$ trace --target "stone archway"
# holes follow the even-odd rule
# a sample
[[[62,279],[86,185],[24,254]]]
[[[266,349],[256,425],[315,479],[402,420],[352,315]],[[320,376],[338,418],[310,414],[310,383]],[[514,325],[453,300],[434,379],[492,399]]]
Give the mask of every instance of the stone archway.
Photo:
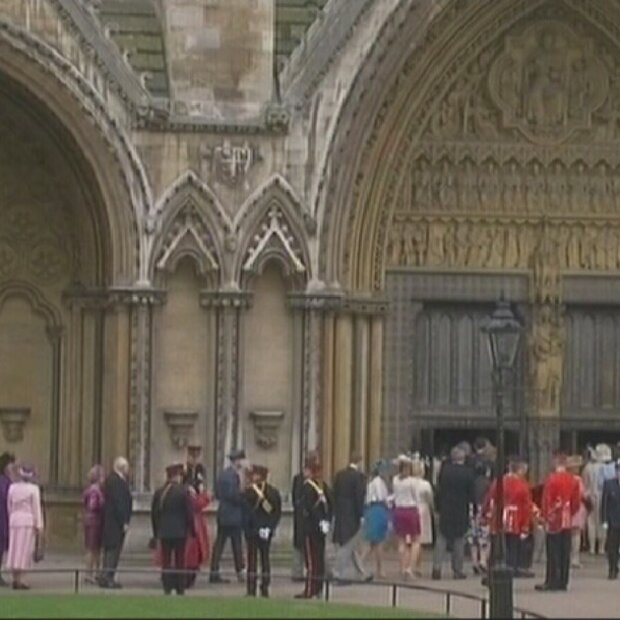
[[[414,343],[415,315],[431,302],[490,304],[503,288],[520,304],[529,329],[527,369],[522,389],[529,404],[527,413],[546,447],[557,445],[563,409],[577,415],[561,385],[566,372],[565,342],[580,335],[566,332],[563,304],[578,306],[594,299],[586,291],[600,290],[606,274],[618,269],[620,211],[614,189],[619,183],[617,94],[614,84],[620,65],[620,51],[612,33],[618,27],[616,13],[598,6],[567,0],[516,2],[499,1],[490,3],[450,3],[418,38],[419,46],[397,64],[396,56],[408,47],[414,27],[413,10],[400,25],[403,32],[392,39],[382,61],[384,74],[391,70],[392,80],[378,97],[369,83],[357,83],[359,98],[352,94],[340,141],[336,138],[332,169],[324,187],[329,196],[337,196],[332,213],[326,207],[322,223],[325,254],[322,276],[339,281],[348,293],[388,297],[391,304],[386,326],[384,448],[392,451],[409,447],[401,443],[422,420],[416,420],[414,367],[418,345]],[[489,411],[451,408],[448,401],[442,413],[471,420]],[[615,405],[592,405],[592,415],[607,417]],[[619,303],[611,291],[597,294],[598,303]],[[347,326],[340,337],[357,346]],[[429,425],[442,407],[426,410]],[[446,349],[447,362],[459,353]],[[371,393],[381,388],[381,382],[371,385]]]

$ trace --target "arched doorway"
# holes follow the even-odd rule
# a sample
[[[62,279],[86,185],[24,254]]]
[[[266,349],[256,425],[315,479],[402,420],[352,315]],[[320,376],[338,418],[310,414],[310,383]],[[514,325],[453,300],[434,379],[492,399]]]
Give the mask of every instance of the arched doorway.
[[[437,428],[493,425],[493,410],[484,397],[469,403],[484,370],[469,318],[484,314],[502,291],[518,305],[528,331],[523,372],[515,387],[521,401],[512,423],[517,426],[527,423],[530,453],[542,472],[551,449],[560,444],[560,432],[613,428],[620,423],[614,352],[620,300],[608,275],[619,268],[620,209],[614,188],[619,186],[616,77],[620,51],[608,28],[617,17],[602,6],[593,11],[573,1],[516,2],[500,0],[493,3],[451,3],[423,27],[414,11],[398,13],[402,22],[386,25],[386,39],[378,42],[344,108],[339,134],[334,143],[322,214],[324,252],[322,277],[340,283],[349,295],[385,298],[389,308],[385,324],[383,376],[372,383],[369,392],[384,391],[381,431],[383,451],[391,454],[408,447],[414,437]],[[433,397],[427,407],[419,394],[426,390]],[[368,389],[354,381],[344,391]],[[419,44],[408,54],[413,37]]]

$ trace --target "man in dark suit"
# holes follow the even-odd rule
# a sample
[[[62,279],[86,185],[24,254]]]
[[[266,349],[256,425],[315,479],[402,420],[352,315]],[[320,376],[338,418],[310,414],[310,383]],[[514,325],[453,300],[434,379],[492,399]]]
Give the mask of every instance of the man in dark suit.
[[[221,558],[226,541],[230,538],[233,550],[235,568],[239,583],[243,582],[242,530],[243,520],[242,476],[244,470],[245,454],[244,450],[233,450],[229,455],[231,464],[220,473],[217,479],[215,487],[215,496],[219,503],[217,513],[217,534],[214,546],[210,572],[210,583],[224,583],[228,581],[222,578],[219,571]]]
[[[193,516],[188,489],[182,482],[184,471],[184,464],[175,464],[166,468],[167,479],[166,484],[157,490],[153,498],[151,512],[153,538],[159,542],[161,554],[162,568],[162,582],[165,594],[169,594],[175,589],[178,595],[185,594],[186,575],[182,573],[167,572],[173,567],[182,572],[185,568],[185,552],[186,540],[193,527]]]
[[[452,449],[449,462],[445,463],[441,468],[438,480],[436,504],[439,515],[439,523],[434,552],[432,577],[435,581],[441,579],[441,571],[446,553],[450,553],[453,575],[454,579],[464,579],[466,576],[463,569],[465,535],[470,526],[470,516],[474,499],[474,484],[475,476],[473,468],[466,464],[466,451],[458,446]]]
[[[187,446],[187,459],[183,474],[183,483],[194,488],[198,494],[201,492],[206,484],[206,471],[204,465],[200,461],[202,450],[201,446],[197,444],[191,444]]]
[[[267,482],[268,471],[266,467],[255,465],[252,469],[250,483],[244,493],[244,508],[246,512],[244,523],[247,551],[247,595],[256,597],[257,589],[257,557],[260,552],[261,558],[261,597],[269,597],[270,574],[271,572],[270,553],[271,542],[281,516],[281,497],[279,491],[272,485]]]
[[[293,581],[304,581],[304,518],[302,500],[302,494],[304,482],[311,474],[311,465],[317,463],[319,459],[318,453],[313,451],[308,453],[303,466],[302,471],[295,475],[293,479],[292,486],[293,524],[293,556],[292,577]]]
[[[115,575],[132,514],[132,498],[128,482],[129,470],[129,465],[126,459],[118,456],[114,463],[113,471],[106,480],[104,486],[104,507],[102,545],[104,550],[102,575],[99,580],[100,587],[116,589],[122,587],[115,579]]]
[[[322,479],[322,470],[319,462],[307,463],[311,473],[304,481],[302,489],[303,524],[304,538],[304,552],[306,568],[306,579],[304,592],[299,594],[294,598],[309,598],[318,597],[322,594],[325,577],[325,541],[330,529],[330,524],[332,516],[332,499],[331,492],[328,486]]]
[[[615,465],[616,477],[612,480],[605,481],[603,487],[601,517],[603,522],[603,526],[607,531],[607,552],[609,567],[608,579],[617,579],[619,570],[618,566],[620,542],[620,461]]]
[[[366,578],[366,574],[355,552],[360,541],[361,523],[363,516],[366,487],[366,479],[361,470],[361,455],[353,452],[348,466],[336,473],[332,491],[334,503],[334,523],[333,542],[338,546],[335,563],[335,575],[337,582],[345,585],[347,577],[352,567],[361,578]]]

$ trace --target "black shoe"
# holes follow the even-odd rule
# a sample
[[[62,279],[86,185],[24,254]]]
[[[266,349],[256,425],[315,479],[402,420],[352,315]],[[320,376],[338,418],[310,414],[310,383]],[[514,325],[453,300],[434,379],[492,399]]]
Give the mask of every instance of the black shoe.
[[[164,595],[171,595],[172,591],[168,589],[166,590],[164,590]]]
[[[348,586],[352,585],[353,582],[349,580],[341,579],[335,579],[332,583],[332,585],[339,586]]]
[[[550,591],[556,591],[560,588],[553,587],[545,583],[541,584],[537,584],[534,589],[537,591],[543,592]]]
[[[432,572],[431,579],[435,581],[437,581],[441,580],[441,573],[439,570],[435,570],[435,568]]]
[[[534,578],[536,574],[532,572],[527,570],[523,570],[519,569],[520,570],[516,570],[514,574],[514,578],[520,578],[525,579]]]
[[[261,588],[260,595],[263,598],[269,598],[269,593],[268,589],[264,588]]]
[[[616,571],[610,571],[608,574],[608,579],[611,580],[616,580],[618,577],[618,572]]]
[[[28,585],[21,583],[13,583],[12,588],[15,590],[20,590],[24,591],[26,590],[30,590],[30,588]]]
[[[121,589],[124,587],[118,582],[114,581],[109,584],[109,588],[112,589]]]
[[[209,579],[209,583],[214,584],[225,584],[230,583],[230,580],[222,578],[221,576],[217,575],[211,575]]]
[[[460,572],[457,572],[453,574],[453,579],[456,580],[463,580],[467,579],[467,577],[464,573]]]
[[[309,599],[313,597],[311,595],[307,595],[304,591],[304,593],[301,593],[294,596],[295,599]]]

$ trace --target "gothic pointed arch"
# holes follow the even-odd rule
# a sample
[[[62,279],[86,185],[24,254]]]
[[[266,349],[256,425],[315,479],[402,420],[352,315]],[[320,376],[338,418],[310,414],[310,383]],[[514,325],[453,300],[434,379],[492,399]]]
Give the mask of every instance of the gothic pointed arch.
[[[612,189],[617,177],[618,104],[617,81],[620,54],[617,35],[620,17],[615,5],[558,0],[515,2],[499,0],[495,2],[449,3],[433,20],[412,55],[401,57],[415,29],[413,9],[391,33],[399,32],[379,62],[381,43],[373,66],[362,71],[392,75],[390,84],[358,81],[333,149],[329,175],[323,186],[321,276],[338,280],[348,289],[382,290],[385,270],[395,256],[407,255],[406,265],[422,259],[422,266],[455,266],[463,262],[479,268],[529,268],[541,235],[552,234],[565,268],[585,269],[587,264],[612,264],[610,257],[579,257],[569,241],[577,235],[568,219],[577,212],[616,217],[617,209]],[[615,223],[611,234],[593,222],[584,226],[612,254],[620,239]],[[547,227],[538,222],[542,215],[553,220]],[[526,238],[534,240],[534,248],[526,248]],[[503,243],[511,252],[493,249]],[[522,230],[523,245],[514,233]]]
[[[189,257],[193,260],[198,274],[212,286],[216,287],[220,280],[223,263],[220,239],[227,234],[230,225],[228,217],[215,195],[208,186],[201,181],[193,171],[189,171],[176,180],[164,194],[158,203],[156,213],[159,218],[159,233],[155,239],[152,254],[150,273],[153,280],[163,277],[166,273],[173,273],[181,259]]]
[[[238,281],[249,281],[261,273],[268,262],[275,261],[280,265],[284,274],[294,288],[303,288],[310,278],[310,265],[304,231],[308,229],[309,221],[302,205],[287,182],[280,175],[276,175],[253,194],[243,207],[237,220],[237,229],[240,241],[234,273],[237,275]]]
[[[74,65],[65,59],[50,45],[32,33],[17,25],[2,21],[0,31],[0,90],[12,96],[16,94],[34,104],[57,130],[60,142],[66,145],[66,151],[75,155],[75,166],[91,193],[88,202],[96,203],[94,209],[99,220],[102,260],[99,278],[103,284],[128,285],[145,280],[145,249],[139,231],[152,203],[150,185],[141,160],[126,131],[126,110],[113,110],[102,91],[95,88]]]

